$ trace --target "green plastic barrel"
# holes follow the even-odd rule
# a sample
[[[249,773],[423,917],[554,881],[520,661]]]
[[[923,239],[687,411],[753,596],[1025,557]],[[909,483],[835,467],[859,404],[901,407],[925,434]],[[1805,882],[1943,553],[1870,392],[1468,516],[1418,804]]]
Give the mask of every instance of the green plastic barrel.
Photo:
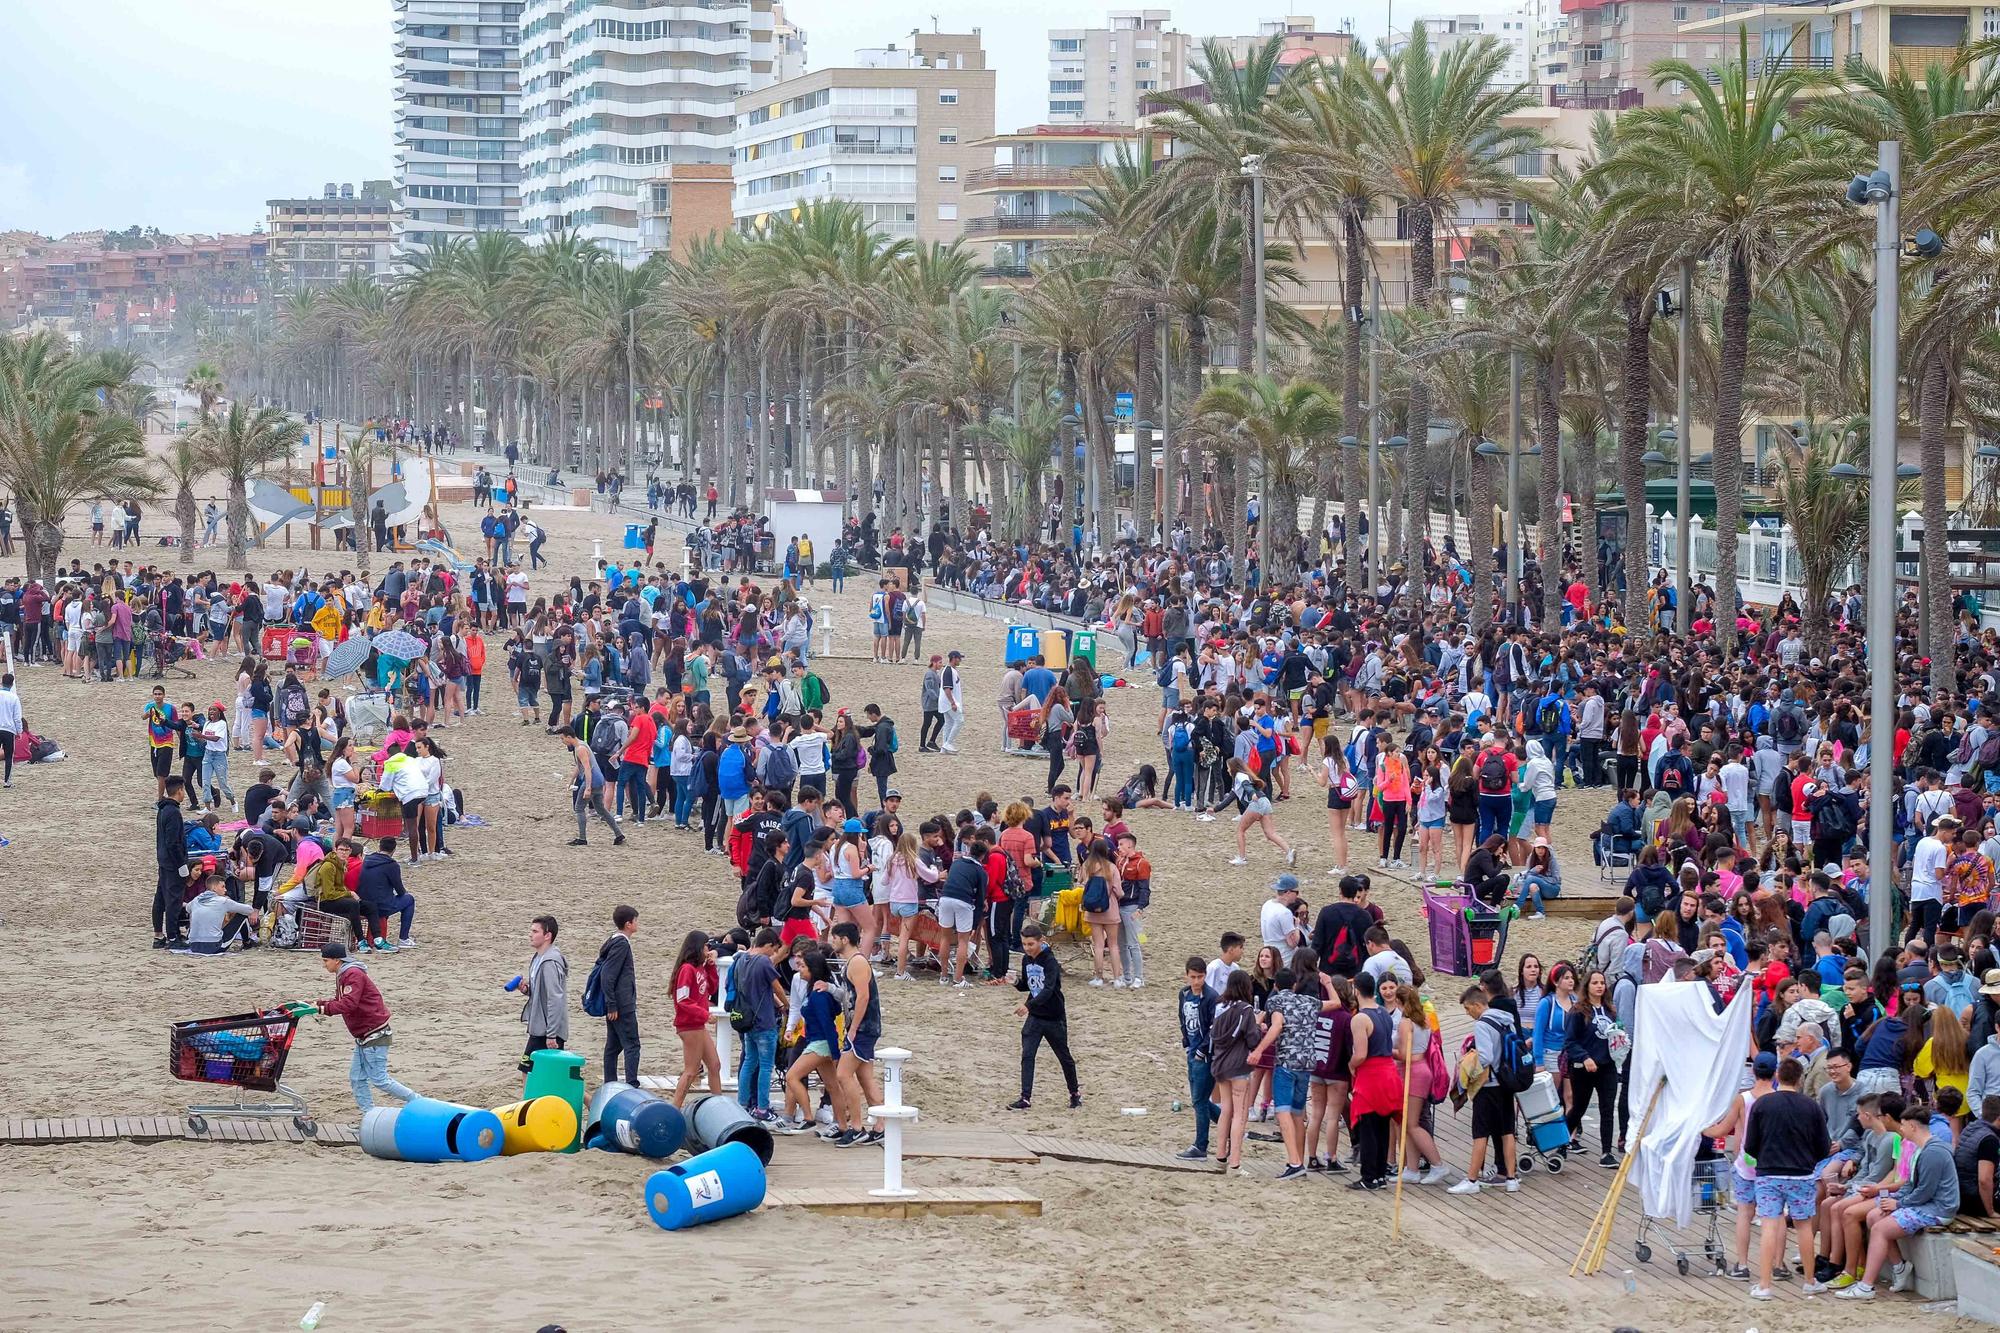
[[[576,1152],[580,1149],[585,1095],[584,1067],[587,1059],[580,1053],[545,1048],[530,1055],[531,1067],[525,1078],[524,1100],[530,1101],[543,1096],[556,1096],[569,1103],[575,1112],[577,1135],[561,1152]]]

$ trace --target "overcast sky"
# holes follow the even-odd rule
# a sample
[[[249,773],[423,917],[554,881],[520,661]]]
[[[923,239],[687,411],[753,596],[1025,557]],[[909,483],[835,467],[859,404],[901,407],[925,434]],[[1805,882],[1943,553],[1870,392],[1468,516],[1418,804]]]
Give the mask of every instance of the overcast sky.
[[[18,227],[49,233],[140,224],[172,231],[245,231],[262,221],[270,197],[316,193],[326,183],[392,176],[390,5],[384,0],[107,0],[77,8],[51,0],[0,0],[6,28],[0,52],[0,230]],[[1045,104],[1046,30],[1053,26],[1102,25],[1107,6],[1064,0],[789,0],[787,11],[807,31],[809,68],[848,63],[855,48],[904,41],[913,28],[982,29],[990,63],[998,72],[1000,130],[1038,121]],[[1185,0],[1171,6],[1175,27],[1200,34],[1239,32],[1280,11],[1225,0]],[[1385,26],[1385,0],[1342,0],[1338,9],[1292,0],[1329,30],[1348,17],[1371,43]]]

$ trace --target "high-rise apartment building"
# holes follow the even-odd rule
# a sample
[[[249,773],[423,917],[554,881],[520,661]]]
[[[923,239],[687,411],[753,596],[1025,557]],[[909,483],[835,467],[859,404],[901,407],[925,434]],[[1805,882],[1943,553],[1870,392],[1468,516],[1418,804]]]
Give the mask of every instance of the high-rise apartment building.
[[[801,76],[807,69],[807,34],[787,16],[784,5],[774,1],[772,8],[775,81],[780,82]]]
[[[1280,61],[1288,66],[1309,55],[1330,62],[1343,60],[1353,47],[1355,39],[1350,27],[1328,30],[1320,29],[1313,15],[1290,15],[1281,18],[1261,20],[1255,34],[1216,38],[1238,63],[1245,60],[1273,37],[1281,38]],[[1202,44],[1198,42],[1193,51],[1198,54]]]
[[[1533,4],[1525,4],[1502,11],[1417,15],[1411,25],[1423,24],[1431,50],[1438,55],[1457,46],[1475,43],[1490,37],[1506,48],[1507,60],[1492,81],[1495,86],[1508,88],[1535,82],[1534,67],[1535,24]],[[1400,51],[1409,41],[1408,31],[1392,34],[1392,49]]]
[[[674,166],[728,164],[738,95],[771,84],[775,74],[773,0],[527,0],[521,7],[522,220],[532,238],[567,230],[580,233],[630,265],[642,258],[642,215],[651,205],[654,181],[671,181]]]
[[[267,269],[273,286],[280,290],[332,287],[356,276],[383,282],[392,274],[395,210],[390,181],[362,181],[358,194],[354,185],[327,183],[319,196],[267,200]]]
[[[956,241],[969,220],[991,213],[991,198],[964,192],[969,173],[993,163],[992,146],[975,146],[992,136],[995,126],[995,74],[987,65],[978,30],[968,34],[916,33],[913,50],[891,47],[857,52],[853,66],[821,69],[737,99],[733,211],[738,227],[755,228],[811,199],[840,199],[856,203],[877,233],[924,243]]]
[[[436,242],[482,230],[520,231],[519,123],[521,110],[518,41],[522,4],[515,0],[393,0],[393,42],[397,101],[395,183],[399,211],[395,234],[397,250],[405,256]]]
[[[1732,56],[1718,35],[1690,37],[1681,30],[1683,24],[1738,14],[1752,7],[1734,0],[1706,3],[1696,0],[1563,0],[1562,8],[1569,24],[1566,106],[1610,109],[1677,102],[1682,90],[1657,87],[1649,71],[1655,62],[1672,57],[1688,58],[1697,68]]]
[[[1187,86],[1194,81],[1191,61],[1200,44],[1190,35],[1172,29],[1169,9],[1110,11],[1107,28],[1049,30],[1047,121],[1052,124],[1134,124],[1140,118],[1142,102],[1151,94]]]

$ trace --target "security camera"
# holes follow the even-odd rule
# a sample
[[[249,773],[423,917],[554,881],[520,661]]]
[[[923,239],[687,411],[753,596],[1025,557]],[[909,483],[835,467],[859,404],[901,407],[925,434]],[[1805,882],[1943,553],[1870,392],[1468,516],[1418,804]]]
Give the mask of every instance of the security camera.
[[[1676,293],[1671,289],[1662,288],[1656,294],[1655,300],[1657,315],[1662,318],[1669,318],[1679,314],[1680,308],[1676,300]]]
[[[1347,308],[1349,322],[1358,327],[1365,326],[1368,322],[1368,318],[1362,306],[1355,304]]]

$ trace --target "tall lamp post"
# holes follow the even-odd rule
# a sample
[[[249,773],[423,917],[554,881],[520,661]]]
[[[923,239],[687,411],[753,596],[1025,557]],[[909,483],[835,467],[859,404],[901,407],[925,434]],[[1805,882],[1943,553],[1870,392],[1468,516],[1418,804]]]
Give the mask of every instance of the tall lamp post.
[[[1870,958],[1883,958],[1891,946],[1894,856],[1888,825],[1894,799],[1889,757],[1881,747],[1893,727],[1896,674],[1894,620],[1895,487],[1899,301],[1900,206],[1899,199],[1900,142],[1893,140],[1878,143],[1878,170],[1851,182],[1846,192],[1850,203],[1875,205],[1874,283],[1875,297],[1871,335],[1869,415],[1869,552],[1865,625],[1870,667],[1869,864],[1871,885],[1879,886],[1869,920]],[[1945,540],[1942,533],[1925,533],[1925,540]]]
[[[1680,263],[1677,390],[1675,438],[1678,443],[1676,485],[1676,630],[1684,634],[1692,622],[1691,599],[1691,502],[1690,345],[1692,334],[1691,316],[1695,263],[1693,257],[1686,257]]]
[[[1255,291],[1254,370],[1260,377],[1267,373],[1266,301],[1265,294],[1264,185],[1263,169],[1264,161],[1262,154],[1246,154],[1240,160],[1240,174],[1250,181],[1252,200],[1251,236]]]
[[[1503,446],[1491,441],[1483,441],[1475,446],[1475,454],[1490,458],[1504,456],[1507,460],[1506,502],[1503,533],[1505,578],[1503,603],[1509,628],[1518,627],[1521,623],[1518,596],[1522,566],[1519,537],[1520,489],[1520,460],[1539,458],[1542,451],[1539,445],[1523,446],[1519,435],[1518,418],[1508,446]],[[1490,548],[1482,546],[1478,558],[1490,560]]]

